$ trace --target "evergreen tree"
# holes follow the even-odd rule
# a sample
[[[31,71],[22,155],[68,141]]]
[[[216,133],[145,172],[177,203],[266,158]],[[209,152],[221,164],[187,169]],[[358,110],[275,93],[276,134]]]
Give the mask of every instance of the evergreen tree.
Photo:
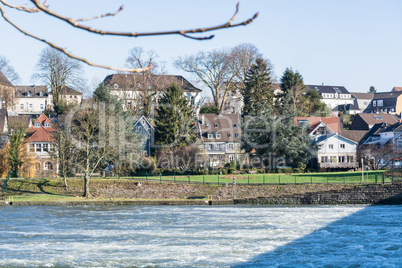
[[[200,114],[204,114],[213,113],[218,114],[219,112],[218,108],[214,105],[203,105],[200,110],[199,112]]]
[[[245,87],[242,91],[243,98],[244,104],[244,111],[243,109],[245,115],[254,115],[261,114],[264,108],[268,108],[272,107],[273,103],[274,94],[271,79],[271,70],[263,59],[258,58],[248,71],[246,75],[245,83]]]
[[[192,119],[193,110],[187,99],[183,94],[181,87],[173,83],[166,90],[159,102],[159,105],[156,109],[155,124],[156,122],[155,139],[155,143],[164,146],[177,146],[182,147],[186,145],[190,142],[194,142],[196,138],[194,126]]]
[[[280,80],[280,87],[283,93],[281,100],[285,101],[284,95],[289,94],[290,98],[285,98],[292,106],[288,107],[294,111],[299,111],[304,105],[304,98],[303,98],[305,87],[302,76],[299,72],[295,72],[291,69],[287,68],[282,76]]]

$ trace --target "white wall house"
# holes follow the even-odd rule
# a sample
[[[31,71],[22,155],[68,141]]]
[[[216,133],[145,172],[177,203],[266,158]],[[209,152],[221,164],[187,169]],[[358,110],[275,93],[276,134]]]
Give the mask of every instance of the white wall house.
[[[33,85],[31,86],[16,86],[16,92],[15,97],[14,104],[12,108],[9,112],[15,114],[20,114],[39,115],[50,106],[52,105],[52,98],[50,94],[48,94],[46,86],[37,86]]]
[[[357,143],[351,140],[337,134],[331,134],[333,135],[328,135],[318,141],[317,144],[321,147],[318,151],[317,157],[319,166],[320,169],[327,168],[356,168],[357,166],[356,155]]]
[[[353,105],[355,99],[349,91],[345,87],[341,86],[329,86],[322,84],[324,85],[306,85],[306,91],[311,90],[315,90],[319,93],[321,97],[321,101],[327,105],[333,112],[335,114],[343,107],[348,104]]]

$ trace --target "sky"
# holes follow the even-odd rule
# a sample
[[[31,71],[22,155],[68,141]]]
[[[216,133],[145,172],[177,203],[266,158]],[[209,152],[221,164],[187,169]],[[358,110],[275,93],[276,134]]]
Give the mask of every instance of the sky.
[[[350,92],[367,92],[370,86],[375,86],[378,91],[390,91],[395,86],[402,86],[402,1],[398,0],[302,0],[240,0],[240,10],[234,22],[246,20],[259,11],[259,17],[249,25],[215,31],[213,40],[197,41],[178,36],[160,36],[135,38],[102,36],[73,28],[64,22],[43,14],[30,14],[5,8],[6,15],[23,29],[63,47],[75,54],[97,63],[124,68],[129,49],[140,47],[147,51],[154,50],[160,61],[166,61],[167,73],[183,75],[189,81],[195,81],[196,77],[175,68],[172,63],[180,56],[192,55],[198,52],[232,47],[242,43],[252,43],[273,63],[275,76],[279,78],[286,68],[293,68],[303,76],[305,84],[322,84],[346,87]],[[168,1],[160,0],[137,1],[77,0],[62,1],[48,0],[49,8],[65,16],[76,18],[93,16],[117,10],[120,5],[124,5],[124,10],[116,16],[90,21],[86,25],[105,30],[137,32],[148,32],[196,28],[219,25],[227,22],[234,13],[238,1],[226,0],[181,1],[175,0]],[[18,32],[0,17],[0,27],[2,35],[0,42],[0,55],[6,56],[21,78],[18,85],[42,84],[31,79],[40,53],[46,45]],[[108,75],[116,72],[84,65],[84,69],[87,82],[87,90],[91,90]],[[18,1],[23,4],[30,1]],[[197,86],[203,88],[199,82]]]

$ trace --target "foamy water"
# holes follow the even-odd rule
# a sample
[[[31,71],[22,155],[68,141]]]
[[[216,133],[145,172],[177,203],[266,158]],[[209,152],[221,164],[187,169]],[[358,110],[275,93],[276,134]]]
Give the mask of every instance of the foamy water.
[[[298,207],[224,206],[124,206],[111,207],[103,206],[10,206],[0,208],[0,266],[53,267],[242,267],[313,267],[317,266],[338,267],[402,267],[402,206],[324,206]]]

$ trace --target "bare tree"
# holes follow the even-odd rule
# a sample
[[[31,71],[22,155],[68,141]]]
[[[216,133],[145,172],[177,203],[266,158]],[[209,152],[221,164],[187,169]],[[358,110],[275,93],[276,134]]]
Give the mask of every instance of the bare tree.
[[[139,69],[135,68],[127,69],[108,66],[94,63],[82,57],[77,56],[69,52],[61,46],[48,41],[38,36],[32,34],[24,30],[6,16],[4,11],[4,7],[15,9],[21,12],[26,12],[30,14],[39,12],[44,13],[51,17],[64,21],[73,27],[77,29],[89,32],[94,34],[114,36],[136,37],[147,36],[172,35],[180,35],[187,38],[198,40],[207,40],[213,38],[214,35],[199,37],[192,36],[197,33],[203,33],[223,29],[244,26],[252,22],[258,16],[257,12],[253,17],[239,23],[233,23],[234,20],[239,10],[239,4],[237,4],[235,13],[228,22],[220,25],[209,27],[203,27],[194,29],[151,32],[144,32],[144,33],[133,31],[128,32],[110,31],[103,30],[88,26],[83,23],[93,20],[116,15],[124,9],[122,5],[116,12],[112,12],[90,17],[82,18],[71,18],[55,12],[47,6],[45,0],[43,4],[38,0],[30,0],[32,6],[28,7],[24,5],[20,5],[12,4],[5,0],[0,0],[0,13],[6,22],[13,26],[16,30],[28,36],[46,44],[53,48],[54,48],[72,58],[76,59],[89,65],[109,69],[120,71],[137,72],[141,72],[153,67],[151,66]]]
[[[13,84],[19,81],[20,79],[19,75],[18,74],[15,70],[10,64],[8,59],[6,57],[2,56],[0,56],[0,71],[9,81],[9,82]]]
[[[84,84],[82,65],[79,61],[72,59],[54,48],[44,48],[41,53],[32,78],[34,80],[39,80],[50,87],[53,97],[53,105],[59,105],[59,96],[66,86],[72,87],[76,89],[82,89]]]
[[[247,71],[257,58],[261,56],[256,47],[250,44],[242,44],[230,49],[226,49],[214,50],[207,52],[202,51],[194,55],[183,57],[179,57],[175,62],[176,67],[193,74],[197,79],[205,84],[211,91],[215,105],[221,113],[224,107],[227,94],[232,90],[240,87],[244,87],[244,83],[245,75]]]
[[[391,168],[392,163],[392,159],[401,158],[402,156],[402,151],[397,148],[397,146],[391,143],[387,143],[383,145],[379,144],[366,144],[359,146],[358,150],[357,157],[364,160],[364,164],[369,166],[373,170],[378,170],[382,169]]]

